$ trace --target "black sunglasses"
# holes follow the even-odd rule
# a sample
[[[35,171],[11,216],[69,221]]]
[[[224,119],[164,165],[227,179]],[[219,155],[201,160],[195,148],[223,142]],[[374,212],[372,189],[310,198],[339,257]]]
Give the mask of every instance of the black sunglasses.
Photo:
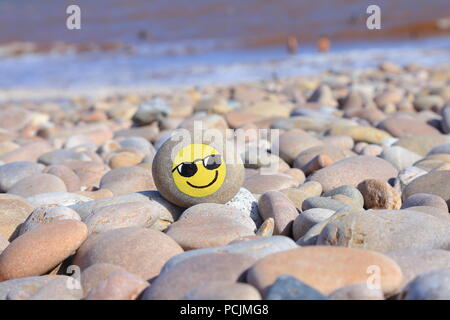
[[[196,162],[202,161],[204,167],[209,170],[213,170],[218,168],[221,164],[222,163],[221,156],[222,155],[212,155],[208,156],[203,159],[197,159],[192,162],[184,162],[179,164],[179,165],[172,169],[173,173],[176,169],[182,177],[190,177],[194,175],[195,175],[198,170],[198,168],[196,164]]]

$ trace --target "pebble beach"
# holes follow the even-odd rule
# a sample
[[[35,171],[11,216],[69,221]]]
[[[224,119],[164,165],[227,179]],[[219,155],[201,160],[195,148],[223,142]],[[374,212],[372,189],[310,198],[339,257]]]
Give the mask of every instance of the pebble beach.
[[[350,71],[324,71],[313,74],[230,84],[213,84],[158,90],[107,94],[100,97],[79,95],[63,98],[39,98],[3,99],[0,110],[0,300],[11,300],[412,300],[450,299],[450,99],[450,64],[424,66],[418,63],[399,64],[384,60],[373,68]],[[208,144],[208,154],[195,159],[174,161],[170,156],[173,146],[169,140],[179,129],[192,130],[197,122],[204,130],[223,132],[226,143],[234,142],[236,131],[248,132],[245,143],[235,148],[239,161],[227,165],[214,144]],[[180,186],[185,180],[193,183],[198,174],[211,174],[217,169],[214,180],[201,188],[203,193]],[[277,133],[270,137],[259,136],[263,130]],[[258,149],[256,162],[248,155]]]

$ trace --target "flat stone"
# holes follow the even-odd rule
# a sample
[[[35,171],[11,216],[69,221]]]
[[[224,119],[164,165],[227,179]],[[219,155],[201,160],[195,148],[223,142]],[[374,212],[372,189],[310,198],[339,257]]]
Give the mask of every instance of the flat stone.
[[[194,257],[187,259],[168,269],[163,270],[156,280],[154,280],[149,288],[145,290],[142,296],[142,300],[175,300],[180,299],[187,295],[191,290],[200,285],[212,281],[221,281],[236,282],[241,279],[243,274],[256,260],[250,256],[228,253],[212,253],[203,255],[200,257]]]
[[[185,250],[189,250],[212,247],[225,245],[235,239],[244,236],[254,235],[254,230],[238,222],[234,219],[223,216],[214,215],[216,216],[196,216],[185,219],[182,219],[170,225],[166,232],[166,234],[172,238]]]
[[[419,95],[419,96],[415,98],[414,103],[415,108],[419,111],[432,109],[435,110],[439,110],[443,107],[445,102],[442,97],[441,97],[437,95]]]
[[[339,187],[338,187],[323,194],[324,197],[331,197],[337,195],[343,195],[348,197],[355,201],[355,202],[359,204],[360,208],[364,206],[364,200],[363,196],[359,190],[352,186],[344,185]]]
[[[303,201],[308,198],[315,196],[320,196],[322,192],[322,188],[321,184],[315,181],[308,181],[301,185],[296,188],[290,188],[279,190],[284,194],[293,202],[297,209],[301,212],[302,208]]]
[[[381,154],[383,150],[384,149],[380,146],[375,144],[370,144],[366,146],[365,146],[360,153],[362,155],[377,156]]]
[[[227,123],[223,117],[215,114],[207,115],[199,113],[191,116],[182,121],[177,128],[185,129],[189,131],[193,131],[197,123],[201,123],[201,130],[216,130],[224,132],[228,127]]]
[[[27,200],[35,207],[52,205],[61,206],[70,206],[87,202],[92,201],[92,199],[88,197],[74,193],[64,192],[50,192],[48,193],[43,193],[37,194],[27,198]]]
[[[52,165],[61,163],[68,160],[90,161],[93,160],[86,155],[86,154],[79,152],[76,151],[72,149],[57,149],[59,150],[54,150],[49,152],[42,155],[38,158],[38,162],[43,164],[46,165]]]
[[[147,192],[133,193],[98,199],[82,203],[76,204],[70,207],[78,212],[82,219],[83,219],[90,215],[95,211],[103,207],[122,203],[147,201],[152,203],[152,204],[159,213],[159,219],[150,228],[161,231],[167,228],[172,223],[179,218],[182,212],[182,209],[174,205],[163,198],[158,191],[145,191]]]
[[[405,300],[450,300],[450,268],[441,269],[432,271],[420,275],[408,284],[400,294],[400,299]]]
[[[86,161],[70,160],[62,163],[61,164],[68,167],[73,170],[78,177],[79,177],[82,188],[87,189],[92,189],[92,187],[98,187],[100,183],[101,179],[104,174],[106,170],[106,165],[102,162],[90,161]]]
[[[12,131],[17,131],[22,129],[32,120],[32,116],[28,110],[24,108],[14,107],[3,107],[0,113],[0,128]]]
[[[401,249],[403,250],[394,251],[386,254],[391,258],[400,266],[403,274],[403,286],[404,286],[421,274],[431,271],[447,268],[450,262],[450,252],[446,250],[436,249]]]
[[[51,150],[52,148],[48,142],[42,141],[32,142],[22,146],[19,148],[6,153],[0,156],[0,162],[7,163],[21,161],[32,161],[32,162],[36,161],[39,156]]]
[[[433,171],[431,172],[420,176],[415,179],[408,184],[403,191],[402,196],[403,200],[407,199],[411,196],[418,193],[425,193],[435,195],[440,197],[444,200],[449,204],[450,196],[450,171]]]
[[[279,152],[280,157],[288,163],[292,163],[295,158],[303,151],[312,147],[319,146],[324,143],[318,139],[303,132],[300,132],[296,130],[292,130],[280,135],[279,140],[275,147]]]
[[[356,284],[343,287],[338,289],[330,294],[329,299],[332,300],[384,300],[383,291],[379,289],[375,288],[369,288],[366,282],[360,284]]]
[[[2,141],[4,142],[0,142],[0,155],[2,155],[6,153],[17,149],[21,146],[13,142],[9,141]]]
[[[258,203],[256,199],[250,191],[244,188],[240,188],[239,192],[230,200],[224,204],[237,209],[249,216],[255,223],[258,228],[262,223],[262,219],[259,213],[258,207]]]
[[[53,268],[74,252],[83,242],[86,238],[87,234],[87,228],[82,222],[75,220],[62,220],[42,225],[25,233],[17,238],[4,250],[0,256],[0,279],[3,281],[18,278],[41,275]]]
[[[440,197],[436,195],[424,193],[417,193],[410,196],[406,199],[402,205],[402,209],[405,209],[410,207],[423,206],[429,206],[437,208],[444,210],[448,213],[448,206],[445,200]]]
[[[431,135],[416,135],[412,136],[404,137],[398,140],[394,145],[396,146],[400,146],[409,150],[421,156],[425,156],[432,148],[438,145],[443,143],[450,142],[450,137],[445,135],[438,135],[435,134]]]
[[[143,290],[149,286],[148,282],[129,272],[121,270],[122,271],[116,271],[106,277],[108,278],[101,281],[93,288],[89,291],[84,300],[135,300]]]
[[[342,149],[335,146],[329,145],[322,145],[306,149],[302,152],[297,155],[293,162],[293,167],[301,169],[302,171],[306,172],[308,166],[315,157],[320,156],[324,156],[324,155],[328,156],[331,161],[335,162],[351,156],[355,156],[355,153],[347,149]]]
[[[25,221],[20,227],[19,231],[19,235],[36,228],[43,224],[47,224],[54,221],[63,220],[69,220],[71,219],[81,221],[81,219],[77,213],[73,210],[67,207],[63,207],[50,205],[48,206],[41,206],[34,209]]]
[[[378,128],[384,130],[390,134],[394,137],[404,137],[408,136],[426,134],[433,135],[438,135],[441,133],[437,129],[430,125],[426,122],[413,116],[403,116],[405,115],[400,116],[396,115],[397,116],[392,116],[384,120],[378,124]]]
[[[401,197],[399,193],[387,183],[387,182],[375,179],[369,179],[365,180],[358,184],[358,189],[363,196],[364,200],[364,209],[400,209],[401,205]]]
[[[92,265],[98,263],[108,263],[117,265],[122,267],[126,270],[139,276],[144,280],[148,280],[158,275],[162,267],[167,260],[183,251],[181,247],[173,240],[168,236],[161,232],[140,227],[126,227],[103,232],[93,237],[91,235],[86,241],[78,250],[72,263],[79,266],[83,270]]]
[[[414,249],[446,249],[450,247],[450,222],[441,218],[437,218],[426,213],[405,209],[407,210],[371,210],[363,212],[347,214],[327,224],[319,236],[317,244],[324,244],[336,246],[344,246],[352,248],[361,248],[386,253],[391,251],[409,248]]]
[[[22,297],[23,300],[26,296],[26,300],[80,300],[83,296],[83,292],[81,288],[72,288],[68,285],[69,277],[59,277],[52,280],[45,284],[41,287],[35,292],[29,295],[24,295],[25,291],[17,292],[17,295]],[[11,300],[12,293],[9,294]]]
[[[262,237],[242,242],[233,243],[223,246],[200,249],[187,251],[172,258],[164,265],[164,269],[171,268],[180,262],[191,257],[211,253],[222,253],[220,252],[239,254],[248,255],[256,259],[258,259],[274,253],[295,248],[298,246],[289,237],[275,235],[270,237]]]
[[[118,195],[123,194],[141,191],[152,190],[156,189],[153,179],[151,171],[140,167],[134,166],[129,167],[122,167],[116,168],[110,171],[103,176],[100,181],[100,188],[108,189],[113,192],[114,195]]]
[[[9,194],[15,194],[24,197],[29,197],[37,194],[53,192],[65,192],[67,191],[65,183],[61,179],[54,175],[48,174],[38,174],[36,175],[29,176],[20,180],[10,187],[8,191]]]
[[[273,218],[268,218],[263,222],[256,232],[255,238],[256,237],[269,237],[273,236],[274,228],[275,225],[274,220]],[[254,236],[249,236],[252,237]]]
[[[87,268],[81,273],[81,277],[80,282],[84,292],[84,297],[88,294],[90,290],[97,286],[98,283],[108,278],[108,276],[117,271],[125,271],[122,267],[113,264],[105,263],[99,263],[91,265]]]
[[[390,179],[397,176],[397,170],[388,162],[379,158],[371,156],[356,156],[341,160],[329,166],[319,170],[309,177],[308,180],[319,182],[322,186],[324,192],[330,191],[340,186],[345,185],[356,186],[361,182],[367,179],[378,179],[386,182]]]
[[[322,139],[325,145],[330,146],[334,146],[339,149],[342,150],[351,150],[354,146],[354,142],[352,138],[348,136],[344,135],[336,135],[332,136],[327,136]]]
[[[179,221],[186,219],[190,219],[194,217],[224,217],[229,218],[242,225],[252,230],[256,230],[256,226],[253,220],[247,215],[241,211],[235,208],[221,204],[211,203],[202,203],[193,206],[185,210],[182,214],[178,220]]]
[[[395,146],[384,149],[380,156],[383,159],[389,162],[396,168],[399,170],[401,170],[409,166],[411,166],[416,162],[423,158],[419,155],[405,148],[398,146]]]
[[[316,245],[319,236],[323,230],[327,225],[335,220],[340,218],[351,213],[356,213],[363,212],[365,209],[347,206],[341,209],[337,210],[333,215],[326,219],[314,225],[301,237],[295,242],[301,246],[305,246]]]
[[[160,98],[155,98],[141,104],[138,108],[132,119],[134,123],[140,126],[145,125],[151,124],[152,122],[160,120],[164,117],[168,116],[171,112],[171,108],[169,104],[164,100]]]
[[[135,166],[141,162],[143,158],[143,157],[131,152],[118,152],[111,157],[109,161],[109,166],[113,169],[122,167]]]
[[[346,135],[352,137],[354,141],[358,142],[360,141],[370,143],[378,144],[384,140],[392,137],[390,134],[382,130],[367,126],[340,126],[336,125],[330,130],[329,135]]]
[[[402,99],[404,95],[404,90],[400,88],[388,88],[388,89],[381,93],[375,97],[375,101],[378,106],[381,107],[386,104],[391,103],[399,103]]]
[[[40,276],[26,277],[4,281],[0,282],[0,300],[5,300],[10,299],[14,291],[16,292],[20,291],[28,297],[37,291],[46,284],[55,279],[60,278],[67,279],[67,276],[46,275]]]
[[[280,275],[276,280],[268,289],[264,299],[269,300],[328,300],[327,297],[318,291],[294,277],[289,275]]]
[[[281,235],[292,236],[292,227],[293,221],[298,217],[298,212],[294,204],[290,201],[288,197],[282,193],[277,191],[268,191],[259,197],[258,205],[261,215],[264,219],[273,218],[275,223],[274,234]]]
[[[403,191],[406,186],[411,182],[417,178],[428,173],[428,172],[418,167],[412,166],[408,167],[407,167],[400,171],[397,178],[400,184],[401,190]],[[402,199],[404,200],[405,199],[402,194]]]
[[[185,295],[182,300],[261,300],[261,296],[259,292],[252,286],[248,284],[242,283],[238,283],[223,281],[209,281],[198,286],[194,288]]]
[[[24,178],[41,173],[42,170],[39,165],[33,162],[27,161],[19,161],[15,162],[11,162],[0,166],[0,192],[7,192],[9,188],[10,188],[16,183]]]
[[[94,233],[99,233],[120,228],[136,226],[146,228],[151,227],[159,218],[160,209],[159,205],[155,205],[155,202],[145,201],[140,202],[131,202],[109,205],[111,206],[106,206],[94,211],[88,216],[83,219],[88,228],[89,234]]]
[[[73,170],[63,165],[57,165],[59,164],[55,165],[51,165],[45,169],[45,173],[51,174],[56,176],[60,178],[65,184],[68,192],[72,192],[79,191],[81,187],[81,181],[79,177],[75,173]]]
[[[331,197],[331,199],[345,204],[349,207],[351,207],[362,208],[358,202],[349,197],[345,195],[340,194],[336,194]]]
[[[82,134],[77,134],[68,138],[64,144],[64,148],[67,149],[71,149],[79,147],[95,150],[97,146],[96,145],[94,141],[88,135]]]
[[[321,208],[313,208],[302,212],[302,213],[297,216],[293,223],[292,229],[293,231],[293,236],[294,240],[297,240],[306,234],[310,228],[319,223],[327,219],[332,216],[336,212],[333,210]]]
[[[348,206],[348,204],[329,198],[325,197],[310,197],[312,198],[305,199],[302,204],[302,211],[304,211],[315,208],[321,208],[336,211],[340,209]]]
[[[450,133],[450,106],[445,106],[441,111],[442,118],[441,125],[443,132],[447,134]]]
[[[316,289],[323,294],[327,295],[339,288],[349,285],[366,282],[368,277],[367,271],[370,266],[377,265],[381,274],[381,288],[386,295],[390,295],[398,290],[402,280],[402,275],[399,266],[391,259],[386,256],[372,251],[328,246],[309,246],[276,253],[261,259],[252,266],[247,274],[247,281],[266,295],[270,290],[270,286],[274,284],[277,278],[282,275],[289,275]]]
[[[244,187],[254,194],[262,194],[268,191],[277,191],[288,188],[295,187],[299,184],[297,181],[291,177],[287,175],[277,174],[258,174],[246,178],[244,182]]]
[[[0,236],[8,240],[15,237],[18,233],[18,228],[27,218],[33,210],[33,205],[24,199],[18,196],[7,194],[0,194]]]

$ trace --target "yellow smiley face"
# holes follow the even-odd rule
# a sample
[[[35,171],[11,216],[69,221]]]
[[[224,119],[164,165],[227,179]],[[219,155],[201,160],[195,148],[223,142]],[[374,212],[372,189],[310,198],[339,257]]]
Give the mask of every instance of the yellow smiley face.
[[[214,148],[205,144],[190,144],[178,151],[173,162],[172,169],[172,177],[178,189],[185,194],[192,197],[205,197],[217,192],[225,180],[226,174],[226,165],[220,153]]]

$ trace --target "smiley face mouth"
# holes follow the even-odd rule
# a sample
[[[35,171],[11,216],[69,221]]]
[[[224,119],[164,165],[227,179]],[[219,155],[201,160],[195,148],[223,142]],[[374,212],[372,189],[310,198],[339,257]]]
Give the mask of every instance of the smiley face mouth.
[[[201,189],[206,188],[212,185],[217,181],[218,177],[218,170],[215,171],[215,176],[213,180],[208,184],[203,186],[197,186],[192,184],[188,181],[186,181],[187,184],[192,187],[195,188]]]

